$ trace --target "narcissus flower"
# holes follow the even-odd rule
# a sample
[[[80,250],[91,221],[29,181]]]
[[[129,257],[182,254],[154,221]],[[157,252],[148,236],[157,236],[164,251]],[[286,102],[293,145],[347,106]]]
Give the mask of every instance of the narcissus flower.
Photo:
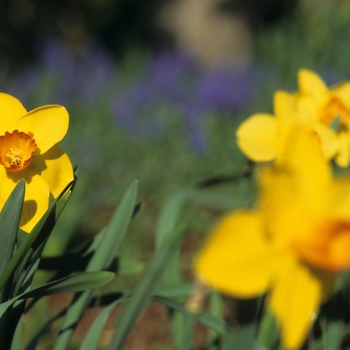
[[[259,177],[261,189],[256,209],[249,211],[237,211],[227,215],[217,224],[197,259],[195,265],[195,273],[202,282],[226,294],[243,298],[249,298],[267,292],[267,305],[274,313],[281,327],[282,341],[287,349],[298,349],[302,344],[318,312],[319,305],[329,297],[337,273],[350,267],[350,177],[333,180],[329,164],[325,161],[315,136],[298,129],[287,138],[287,146],[278,166],[262,168]]]
[[[244,122],[240,126],[237,131],[237,143],[241,150],[245,154],[251,159],[258,162],[265,161],[269,161],[275,159],[284,148],[286,136],[292,127],[297,123],[295,111],[297,101],[295,96],[283,91],[277,91],[274,96],[274,115],[265,113],[254,114]]]
[[[57,144],[65,135],[68,129],[69,117],[65,108],[57,105],[51,105],[40,107],[29,112],[28,113],[19,100],[7,94],[0,93],[0,211],[17,183],[23,178],[26,184],[24,206],[19,227],[29,233],[48,208],[49,200],[57,197],[65,187],[74,177],[71,163],[68,157]]]
[[[301,69],[298,73],[298,81],[301,98],[301,107],[305,112],[309,113],[311,118],[315,120],[316,124],[315,128],[321,139],[324,152],[329,159],[335,157],[336,163],[342,167],[348,166],[350,159],[350,82],[346,81],[329,88],[318,75],[309,70]],[[331,130],[334,135],[324,135],[326,128]]]
[[[242,152],[255,161],[268,161],[276,158],[285,146],[285,136],[292,127],[301,126],[314,132],[319,139],[321,149],[327,159],[334,159],[339,166],[345,167],[349,164],[350,154],[350,82],[344,82],[329,89],[319,76],[309,70],[301,69],[298,73],[299,92],[291,93],[279,91],[275,93],[274,102],[274,115],[266,114],[256,114],[247,119],[237,130],[237,142]]]

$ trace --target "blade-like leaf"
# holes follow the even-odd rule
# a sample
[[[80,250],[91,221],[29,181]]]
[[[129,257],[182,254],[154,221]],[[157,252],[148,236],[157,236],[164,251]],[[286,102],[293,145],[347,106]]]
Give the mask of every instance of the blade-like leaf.
[[[254,336],[256,331],[256,326],[255,322],[253,322],[242,326],[237,329],[230,329],[226,334],[224,344],[222,350],[239,350],[243,349],[248,350],[269,350],[262,345],[256,340]]]
[[[8,264],[13,255],[14,251],[19,224],[20,219],[23,206],[25,186],[24,180],[21,180],[16,186],[10,195],[4,206],[0,215],[0,276],[2,275]]]
[[[176,252],[176,248],[181,240],[183,231],[177,230],[172,236],[167,239],[162,239],[160,247],[146,268],[143,277],[138,285],[134,289],[133,296],[127,305],[118,323],[118,327],[108,349],[115,350],[120,349],[126,337],[133,325],[139,315],[152,299],[152,294],[156,288],[159,281],[162,277],[169,264],[170,264]]]
[[[195,314],[191,313],[187,314],[186,314],[185,318],[183,335],[178,347],[179,350],[191,350],[193,347],[193,342],[196,323],[196,321]]]
[[[9,307],[18,300],[48,295],[57,294],[70,293],[79,291],[83,291],[89,289],[94,289],[102,286],[110,282],[114,277],[114,273],[106,271],[98,271],[94,272],[89,272],[81,273],[71,276],[52,282],[45,284],[23,293],[1,304],[0,305],[0,318]]]
[[[181,212],[183,209],[184,205],[195,192],[196,188],[194,187],[188,187],[178,192],[170,198],[165,204],[161,212],[157,223],[155,235],[156,246],[156,250],[161,249],[161,244],[162,240],[167,239],[172,235],[178,222]],[[162,280],[164,285],[170,284],[171,285],[181,283],[180,252],[180,244],[178,244],[173,253],[173,257]],[[188,334],[185,330],[184,319],[183,315],[176,313],[171,316],[171,329],[173,333],[175,341],[175,347],[178,348],[182,346],[183,342],[184,333]]]
[[[110,314],[116,305],[120,304],[128,299],[127,297],[122,297],[103,309],[90,328],[81,345],[79,350],[98,350],[98,346],[99,340],[105,324]]]
[[[69,192],[65,194],[66,188],[62,193],[62,198],[60,196],[52,202],[44,216],[41,219],[28,236],[26,240],[20,245],[9,262],[5,270],[0,276],[0,291],[4,287],[9,278],[10,278],[17,268],[25,259],[26,254],[32,249],[33,252],[44,240],[50,233],[55,223],[56,219],[60,214],[64,206],[56,207],[57,202],[61,200],[66,202],[70,194]],[[72,184],[67,185],[71,186]]]
[[[118,208],[106,228],[102,230],[102,231],[96,242],[96,248],[88,265],[85,271],[96,271],[107,268],[112,262],[118,250],[125,235],[134,211],[137,192],[137,186],[138,182],[134,181],[127,190]],[[84,311],[88,306],[92,299],[94,291],[92,290],[76,295],[68,311],[62,324],[60,333],[55,344],[54,350],[63,350],[67,347],[76,326]]]

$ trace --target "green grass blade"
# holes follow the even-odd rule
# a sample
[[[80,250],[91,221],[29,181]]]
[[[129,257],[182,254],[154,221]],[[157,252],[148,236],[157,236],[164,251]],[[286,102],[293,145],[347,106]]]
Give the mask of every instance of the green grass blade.
[[[196,191],[196,187],[189,187],[177,193],[171,197],[169,199],[165,204],[159,216],[157,223],[155,235],[156,251],[161,247],[162,240],[167,239],[172,235],[179,220],[180,215],[186,202]],[[181,283],[182,277],[181,277],[180,254],[180,244],[174,250],[173,257],[163,278],[162,283],[165,285],[172,285]],[[185,328],[183,315],[178,313],[174,313],[171,318],[171,328],[175,342],[175,346],[177,349],[181,348]]]
[[[115,306],[127,300],[127,297],[122,297],[103,309],[90,328],[81,345],[79,349],[82,350],[94,350],[98,349],[99,340],[105,324],[110,314],[113,310]]]
[[[163,239],[167,239],[172,233],[176,225],[181,211],[186,200],[194,193],[195,189],[193,188],[189,188],[179,192],[170,198],[166,203],[163,209],[160,214],[157,225],[155,233],[156,239],[156,249],[160,248],[160,244]]]
[[[50,328],[54,322],[55,322],[64,315],[67,309],[66,308],[59,312],[61,313],[55,315],[48,320],[39,330],[29,342],[25,347],[24,350],[34,350],[38,349],[38,346],[39,342],[44,335]]]
[[[253,322],[246,325],[241,326],[237,329],[230,329],[226,334],[224,344],[221,350],[267,350],[267,348],[260,344],[255,338],[256,327],[256,323]]]
[[[221,334],[225,334],[228,332],[229,328],[228,324],[220,318],[216,317],[204,312],[200,312],[202,313],[193,314],[197,321],[198,322],[212,329]],[[154,299],[155,300],[166,305],[170,308],[185,314],[191,313],[187,309],[184,303],[179,302],[169,298],[161,296],[155,296]]]
[[[106,271],[96,271],[94,272],[87,272],[79,273],[75,275],[69,276],[57,281],[47,283],[21,294],[21,298],[29,298],[40,297],[46,295],[59,294],[70,293],[79,291],[83,291],[88,289],[92,289],[100,287],[108,283],[115,277],[114,273]]]
[[[258,338],[259,342],[263,344],[265,346],[270,349],[275,349],[278,347],[280,336],[280,330],[277,324],[276,320],[274,316],[269,310],[265,309],[263,315],[260,325],[258,334]]]
[[[222,318],[224,313],[223,308],[223,304],[222,297],[218,292],[214,291],[212,291],[210,297],[210,314],[219,318]],[[210,330],[208,334],[209,343],[210,345],[209,350],[213,350],[216,348],[213,346],[211,346],[215,340],[219,335],[217,332]]]
[[[120,204],[112,218],[105,229],[104,228],[94,244],[94,249],[92,257],[85,271],[96,271],[107,268],[113,260],[127,231],[128,226],[132,217],[134,210],[137,192],[137,186],[138,182],[134,181],[127,190]],[[84,311],[88,306],[92,299],[94,291],[91,290],[75,296],[73,301],[65,316],[64,320],[61,327],[60,333],[55,343],[54,350],[62,350],[66,349],[76,326]]]
[[[181,340],[180,345],[176,348],[179,350],[191,350],[193,347],[193,342],[195,330],[196,323],[196,319],[195,314],[191,313],[188,313],[185,317],[183,336]]]
[[[128,189],[115,214],[107,225],[107,229],[99,246],[96,250],[86,269],[88,271],[94,271],[106,268],[110,265],[119,249],[127,231],[133,213],[136,200],[138,180],[137,182],[136,179]]]
[[[323,335],[323,349],[326,350],[340,350],[342,342],[345,329],[345,325],[343,321],[339,320],[337,321],[332,321],[328,322],[326,330],[324,334]]]
[[[7,266],[13,255],[18,231],[21,214],[23,206],[24,198],[25,184],[22,179],[16,186],[10,195],[4,206],[0,215],[0,276],[3,274]],[[2,283],[2,288],[4,285]]]
[[[145,270],[143,277],[139,283],[134,289],[134,295],[126,306],[119,320],[117,329],[108,349],[115,350],[120,349],[126,337],[140,313],[144,310],[151,300],[152,294],[156,288],[159,281],[162,277],[169,264],[172,260],[174,256],[174,252],[181,241],[182,235],[182,231],[178,230],[170,238],[161,240],[161,245],[148,265]]]
[[[16,327],[15,331],[13,335],[11,346],[10,350],[21,350],[22,346],[21,341],[22,341],[22,337],[23,319],[24,315],[22,313],[22,315],[18,321]]]
[[[4,287],[9,278],[12,276],[16,269],[20,266],[24,267],[22,263],[25,259],[25,257],[30,250],[34,251],[39,247],[41,243],[45,240],[50,233],[54,226],[55,222],[57,218],[60,214],[64,206],[63,205],[57,206],[58,201],[66,202],[70,194],[66,192],[62,197],[60,196],[50,204],[49,209],[27,237],[18,248],[13,255],[6,268],[0,276],[0,291]]]
[[[113,279],[115,275],[111,272],[105,271],[100,271],[96,272],[88,272],[82,273],[64,278],[56,281],[45,284],[23,293],[5,302],[0,304],[0,318],[9,307],[18,300],[30,298],[39,297],[47,295],[69,293],[79,291],[83,291],[87,289],[97,288],[104,285],[108,283]]]

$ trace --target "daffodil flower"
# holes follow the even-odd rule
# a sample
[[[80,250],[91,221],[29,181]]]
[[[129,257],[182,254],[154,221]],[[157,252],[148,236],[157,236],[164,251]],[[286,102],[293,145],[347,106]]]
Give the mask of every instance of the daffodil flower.
[[[49,200],[57,197],[65,187],[74,177],[71,163],[68,157],[57,144],[65,135],[68,129],[69,117],[65,108],[57,105],[51,105],[40,107],[29,112],[25,109],[18,99],[4,93],[0,93],[0,207],[0,211],[17,183],[23,178],[26,184],[25,193],[25,200],[20,223],[20,227],[26,232],[30,232],[48,208]]]
[[[295,110],[297,101],[295,96],[283,91],[277,91],[274,96],[274,115],[265,113],[254,114],[239,126],[236,134],[237,138],[237,143],[241,150],[245,154],[251,159],[258,162],[273,160],[278,156],[279,152],[283,151],[286,137],[291,129],[297,124]]]
[[[256,208],[252,210],[236,211],[225,216],[214,229],[195,262],[195,273],[199,280],[225,294],[243,298],[255,297],[263,293],[267,293],[267,306],[273,311],[281,328],[281,337],[286,349],[299,349],[305,339],[322,302],[330,296],[337,273],[350,267],[350,177],[333,180],[330,167],[319,148],[318,140],[313,135],[298,129],[288,137],[285,150],[278,165],[263,168],[259,173],[259,178],[261,190]]]
[[[298,81],[301,98],[301,108],[307,111],[317,122],[315,128],[321,138],[323,150],[326,155],[329,158],[334,156],[336,162],[339,166],[344,167],[348,166],[350,159],[350,82],[346,81],[329,88],[319,76],[313,72],[302,68],[298,73]],[[333,130],[333,136],[323,135],[326,128]]]
[[[251,159],[258,162],[276,159],[285,146],[285,137],[291,128],[301,126],[311,131],[319,138],[320,146],[326,159],[334,159],[339,166],[345,167],[349,164],[350,156],[350,82],[345,82],[329,89],[319,76],[309,70],[301,69],[298,73],[299,92],[289,93],[281,91],[276,92],[274,98],[274,115],[268,114],[255,114],[242,123],[237,132],[237,143],[241,150]]]

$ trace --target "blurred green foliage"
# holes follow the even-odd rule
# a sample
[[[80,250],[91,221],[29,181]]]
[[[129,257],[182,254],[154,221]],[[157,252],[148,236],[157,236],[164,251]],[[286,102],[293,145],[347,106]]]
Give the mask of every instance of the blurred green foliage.
[[[289,19],[259,30],[257,36],[253,63],[263,71],[263,83],[259,91],[245,107],[238,112],[223,116],[218,112],[209,114],[203,127],[209,134],[209,147],[204,154],[194,153],[185,137],[177,114],[168,106],[158,105],[167,116],[171,129],[170,133],[156,138],[143,139],[115,126],[103,95],[92,107],[77,103],[70,108],[71,123],[69,132],[62,145],[76,165],[82,162],[81,153],[82,148],[88,151],[73,195],[46,248],[46,254],[55,254],[63,250],[66,245],[70,247],[78,246],[101,229],[111,216],[115,206],[128,184],[136,177],[139,181],[138,201],[142,203],[142,209],[130,227],[121,256],[149,261],[155,246],[154,235],[158,214],[169,196],[180,189],[201,180],[221,175],[230,176],[240,173],[247,162],[235,144],[235,129],[244,118],[255,112],[272,112],[272,92],[281,88],[291,91],[296,88],[296,72],[300,67],[310,68],[316,71],[329,83],[350,77],[350,26],[350,4],[347,0],[325,1],[308,0],[301,1]],[[110,46],[118,49],[128,47],[123,61],[118,67],[118,75],[125,90],[142,71],[149,56],[147,50],[139,48],[152,37],[152,26],[148,26],[154,13],[152,6],[156,7],[161,3],[157,0],[151,1],[123,1],[103,0],[48,2],[18,0],[1,3],[5,10],[0,12],[1,33],[9,33],[0,38],[1,50],[27,61],[30,57],[33,40],[44,33],[48,36],[62,34],[62,22],[72,40],[86,31],[98,32]],[[242,201],[235,203],[233,199],[247,195],[244,183],[234,184],[224,184],[204,191],[185,205],[182,221],[188,225],[179,267],[189,279],[191,260],[211,224],[226,209],[242,205]],[[134,284],[136,279],[122,276],[118,280],[118,286],[125,289]],[[49,87],[44,77],[36,82],[44,95]],[[31,101],[32,107],[39,105],[40,95]],[[28,332],[37,327],[32,321],[27,327]],[[13,17],[9,23],[8,12],[11,6]],[[98,157],[90,152],[91,148],[98,150]],[[50,22],[53,15],[56,19],[53,27]],[[39,6],[39,13],[29,6]],[[247,200],[244,205],[248,206],[252,203]],[[12,33],[18,39],[13,41]]]

